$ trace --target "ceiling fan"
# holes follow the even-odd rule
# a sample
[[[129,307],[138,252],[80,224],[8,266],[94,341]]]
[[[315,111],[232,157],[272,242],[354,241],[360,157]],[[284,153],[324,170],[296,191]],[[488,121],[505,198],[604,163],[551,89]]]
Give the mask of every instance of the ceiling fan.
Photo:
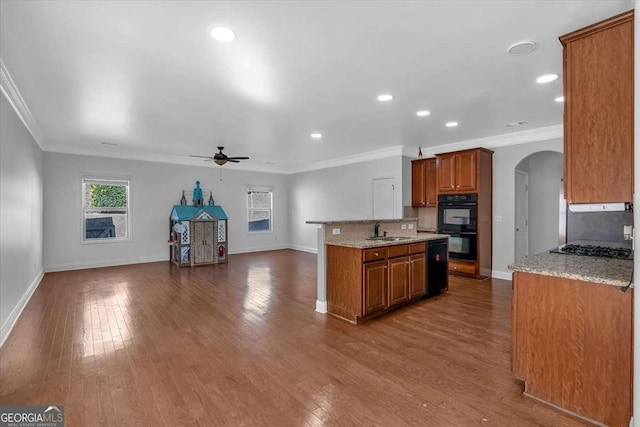
[[[237,163],[241,160],[248,160],[250,157],[229,157],[221,151],[225,148],[219,145],[218,148],[219,152],[212,156],[208,156],[190,155],[190,157],[198,157],[208,159],[204,161],[213,161],[217,164],[221,166],[229,162]]]

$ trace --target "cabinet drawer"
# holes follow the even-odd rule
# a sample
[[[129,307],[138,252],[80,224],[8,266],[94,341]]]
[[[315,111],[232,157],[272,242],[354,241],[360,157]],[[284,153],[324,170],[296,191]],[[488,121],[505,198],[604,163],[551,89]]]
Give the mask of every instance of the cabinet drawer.
[[[476,262],[469,262],[449,260],[448,267],[449,271],[454,272],[459,272],[469,274],[476,274]]]
[[[387,256],[387,248],[371,248],[373,249],[368,249],[364,250],[364,262],[367,262],[379,260],[384,260]]]
[[[409,245],[409,254],[413,254],[424,253],[425,251],[426,245],[425,247],[425,242],[422,242],[418,243],[413,243]]]
[[[409,245],[404,244],[406,245],[396,245],[388,247],[388,256],[389,258],[393,258],[402,256],[406,256],[408,253]]]

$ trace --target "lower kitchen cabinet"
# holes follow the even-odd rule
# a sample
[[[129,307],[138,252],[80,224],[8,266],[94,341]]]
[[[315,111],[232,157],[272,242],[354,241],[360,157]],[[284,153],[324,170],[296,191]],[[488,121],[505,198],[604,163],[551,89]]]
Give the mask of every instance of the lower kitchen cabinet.
[[[332,245],[326,245],[326,275],[328,312],[342,318],[355,323],[390,311],[410,302],[418,300],[426,291],[425,285],[426,275],[425,242],[395,245],[384,247],[365,249]]]
[[[387,290],[388,286],[387,273],[387,261],[375,261],[373,262],[365,263],[363,268],[364,274],[363,290],[364,300],[363,314],[366,315],[383,310],[387,309]]]

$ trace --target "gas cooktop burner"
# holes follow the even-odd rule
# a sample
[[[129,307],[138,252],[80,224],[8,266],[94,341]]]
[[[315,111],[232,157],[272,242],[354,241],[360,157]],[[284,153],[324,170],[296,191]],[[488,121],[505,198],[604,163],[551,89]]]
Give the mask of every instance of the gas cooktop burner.
[[[591,245],[567,244],[551,251],[551,252],[555,253],[575,255],[586,256],[606,257],[620,259],[625,259],[629,260],[633,259],[633,251],[630,249],[599,246]]]

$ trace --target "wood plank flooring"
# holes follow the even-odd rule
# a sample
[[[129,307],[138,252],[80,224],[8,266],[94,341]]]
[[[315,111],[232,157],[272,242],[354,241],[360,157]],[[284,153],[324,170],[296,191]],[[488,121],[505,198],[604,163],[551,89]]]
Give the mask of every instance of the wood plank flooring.
[[[451,277],[449,293],[402,309],[357,326],[314,311],[316,292],[316,255],[289,250],[232,255],[228,264],[183,269],[164,262],[46,274],[0,352],[0,405],[65,405],[66,426],[130,425],[201,426],[573,426],[586,424],[522,396],[523,385],[510,374],[510,314],[511,282],[493,279],[481,282]]]

